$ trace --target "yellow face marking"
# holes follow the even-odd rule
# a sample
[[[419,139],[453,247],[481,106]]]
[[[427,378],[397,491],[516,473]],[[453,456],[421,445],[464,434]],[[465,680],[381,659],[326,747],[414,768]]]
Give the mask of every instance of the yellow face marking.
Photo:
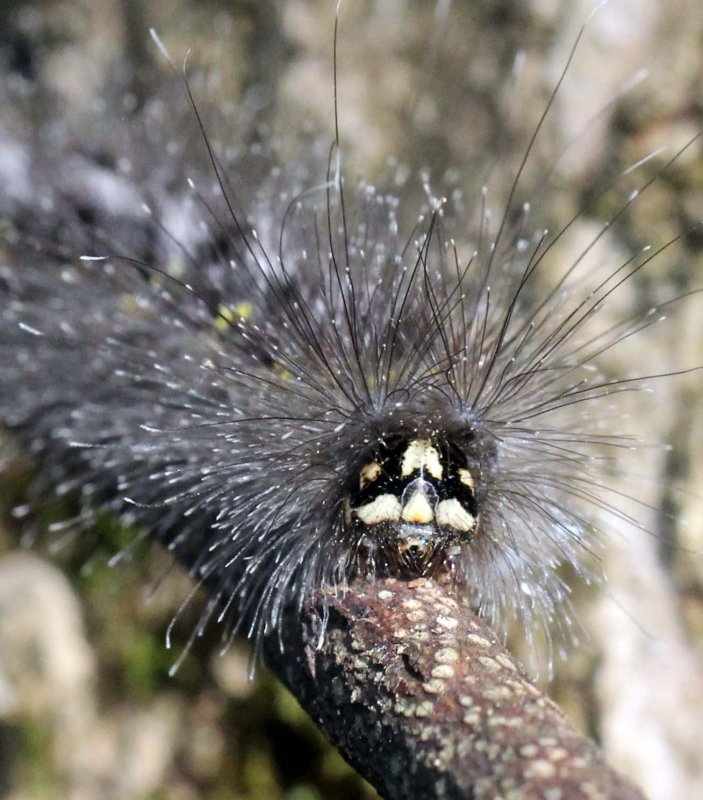
[[[371,502],[356,509],[356,513],[359,519],[367,525],[371,525],[378,524],[382,522],[396,521],[400,520],[401,508],[400,500],[395,496],[390,494],[385,494],[377,497]]]
[[[437,480],[442,480],[443,474],[443,468],[441,462],[439,453],[429,440],[417,439],[410,443],[404,453],[401,464],[401,477],[407,477],[416,472],[422,473],[426,471],[432,477]]]
[[[377,479],[381,473],[381,465],[377,462],[371,462],[363,467],[360,472],[360,489],[364,489],[363,488]]]
[[[437,524],[441,526],[447,526],[459,531],[468,533],[472,531],[475,525],[475,519],[461,504],[456,498],[444,500],[437,504],[436,509],[436,516]]]
[[[402,520],[409,523],[420,524],[428,524],[432,522],[434,518],[434,513],[426,494],[420,490],[416,490],[410,497],[402,509]]]
[[[473,478],[469,470],[461,467],[458,471],[459,481],[466,486],[471,490],[474,491],[475,487]]]

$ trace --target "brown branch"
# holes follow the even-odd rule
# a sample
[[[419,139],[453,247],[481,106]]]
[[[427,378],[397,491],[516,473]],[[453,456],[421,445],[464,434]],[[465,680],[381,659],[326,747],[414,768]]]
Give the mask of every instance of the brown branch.
[[[643,800],[643,794],[608,765],[596,745],[576,732],[558,707],[534,687],[522,666],[507,652],[488,628],[435,581],[423,579],[408,582],[390,579],[355,583],[343,597],[328,598],[329,621],[321,638],[321,602],[306,611],[301,621],[292,620],[284,628],[282,644],[267,642],[266,660],[346,758],[387,800],[411,800],[502,798],[513,800]]]

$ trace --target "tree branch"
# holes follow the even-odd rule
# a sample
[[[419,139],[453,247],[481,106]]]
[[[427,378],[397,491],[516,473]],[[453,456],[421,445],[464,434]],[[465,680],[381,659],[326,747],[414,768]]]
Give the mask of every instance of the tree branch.
[[[576,732],[558,707],[535,688],[521,665],[504,649],[493,633],[472,613],[435,581],[422,579],[409,582],[387,579],[355,582],[344,596],[325,598],[330,616],[321,636],[324,601],[320,597],[297,621],[291,615],[284,626],[281,641],[270,639],[266,646],[266,661],[356,769],[388,800],[508,798],[512,800],[595,800],[643,800],[643,793],[609,767],[596,745]]]

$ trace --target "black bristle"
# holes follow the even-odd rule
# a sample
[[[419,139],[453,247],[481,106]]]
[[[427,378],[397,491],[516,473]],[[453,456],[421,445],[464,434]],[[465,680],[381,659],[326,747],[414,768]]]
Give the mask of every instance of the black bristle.
[[[612,297],[652,260],[648,251],[617,261],[604,277],[589,274],[594,237],[575,260],[544,276],[553,252],[571,225],[552,233],[537,228],[531,211],[518,200],[523,167],[516,172],[505,204],[458,196],[427,183],[414,226],[397,193],[346,178],[339,143],[313,142],[302,166],[280,166],[276,146],[255,145],[235,155],[218,150],[195,98],[189,111],[200,153],[185,144],[152,165],[154,120],[163,110],[147,106],[134,124],[144,145],[127,172],[119,171],[120,154],[88,153],[59,122],[51,143],[26,156],[31,196],[10,198],[10,260],[0,271],[0,418],[42,464],[43,481],[81,497],[83,521],[105,505],[167,546],[211,592],[205,617],[226,619],[227,636],[243,628],[254,640],[278,627],[283,606],[326,588],[340,589],[359,570],[385,575],[398,569],[391,544],[370,548],[369,535],[344,522],[345,503],[361,466],[390,438],[407,443],[419,438],[460,450],[476,484],[477,526],[470,536],[436,546],[431,560],[493,625],[505,630],[518,618],[530,632],[537,623],[571,630],[570,591],[560,572],[567,565],[588,581],[596,564],[603,519],[625,517],[603,475],[630,440],[609,404],[618,394],[640,389],[649,376],[645,368],[617,378],[601,374],[598,358],[656,319],[656,309],[613,324],[605,312]],[[608,224],[615,224],[635,198],[619,203]],[[480,211],[468,222],[462,206],[470,202]]]

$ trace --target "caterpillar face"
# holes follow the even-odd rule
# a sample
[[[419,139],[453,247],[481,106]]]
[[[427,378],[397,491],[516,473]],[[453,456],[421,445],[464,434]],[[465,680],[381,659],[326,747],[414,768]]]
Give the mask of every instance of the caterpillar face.
[[[380,442],[373,453],[361,464],[356,481],[345,500],[345,525],[359,537],[364,551],[375,553],[381,551],[386,562],[396,564],[400,571],[409,574],[423,575],[433,571],[446,557],[458,552],[461,546],[471,541],[477,528],[479,512],[474,479],[465,453],[451,441],[425,438],[399,438],[388,442]]]

